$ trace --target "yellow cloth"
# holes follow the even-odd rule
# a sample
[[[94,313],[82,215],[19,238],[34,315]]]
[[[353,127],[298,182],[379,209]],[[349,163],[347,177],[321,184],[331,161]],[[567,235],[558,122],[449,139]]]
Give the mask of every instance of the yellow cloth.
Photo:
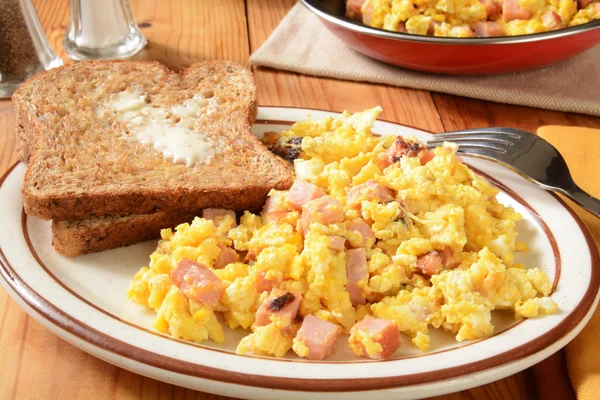
[[[581,188],[596,197],[600,198],[600,158],[598,154],[600,147],[600,130],[596,129],[555,126],[547,126],[539,129],[538,134],[553,144],[565,158],[574,179]],[[600,307],[586,327],[566,348],[567,365],[570,379],[577,396],[578,400],[600,400]],[[569,204],[586,224],[593,236],[596,244],[600,248],[600,219],[596,218],[568,200]]]

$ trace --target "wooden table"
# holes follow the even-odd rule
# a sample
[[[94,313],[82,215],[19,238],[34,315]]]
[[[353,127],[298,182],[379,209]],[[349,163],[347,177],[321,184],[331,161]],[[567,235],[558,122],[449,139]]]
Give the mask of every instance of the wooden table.
[[[56,337],[27,315],[0,288],[0,399],[16,398],[21,399],[96,399],[226,399],[223,397],[196,392],[146,378],[108,364],[79,350]],[[486,126],[512,126],[534,131],[540,126],[550,124],[600,127],[600,119],[594,117],[497,104],[424,91],[311,77],[254,67],[259,94],[259,105],[279,105],[355,111],[378,105],[383,106],[385,119],[435,132]],[[176,70],[198,61],[213,59],[229,59],[248,66],[249,55],[263,43],[293,4],[295,0],[131,0],[132,12],[150,43],[138,59],[157,60]],[[538,397],[532,370],[528,370],[497,382],[462,392],[440,397],[438,399],[534,399]],[[36,0],[35,4],[52,46],[67,61],[61,44],[67,24],[68,4],[66,0]],[[0,99],[0,174],[4,173],[17,159],[15,143],[15,118],[12,102]]]

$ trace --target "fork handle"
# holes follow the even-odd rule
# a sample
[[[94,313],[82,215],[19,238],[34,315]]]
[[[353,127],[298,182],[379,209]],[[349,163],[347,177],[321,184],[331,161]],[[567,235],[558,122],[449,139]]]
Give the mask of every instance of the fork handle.
[[[594,197],[584,191],[576,185],[573,185],[573,187],[563,191],[562,192],[579,205],[600,219],[600,199]]]

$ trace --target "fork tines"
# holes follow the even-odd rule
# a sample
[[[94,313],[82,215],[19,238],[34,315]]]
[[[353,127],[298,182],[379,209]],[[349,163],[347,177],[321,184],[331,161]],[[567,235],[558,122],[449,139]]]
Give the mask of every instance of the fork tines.
[[[429,149],[440,146],[446,141],[457,143],[463,151],[467,148],[478,149],[487,149],[502,153],[506,153],[506,147],[513,146],[518,143],[522,136],[523,131],[515,129],[499,128],[488,128],[486,129],[466,130],[453,133],[448,133],[436,134],[427,142],[426,147]]]

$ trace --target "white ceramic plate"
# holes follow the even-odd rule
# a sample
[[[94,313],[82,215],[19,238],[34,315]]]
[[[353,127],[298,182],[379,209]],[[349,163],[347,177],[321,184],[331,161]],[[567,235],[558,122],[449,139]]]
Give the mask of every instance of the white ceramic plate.
[[[125,293],[129,282],[135,272],[146,263],[157,242],[151,242],[75,258],[67,258],[56,254],[50,244],[50,222],[26,217],[23,212],[20,188],[25,170],[22,164],[15,165],[0,181],[0,220],[4,233],[0,238],[0,269],[2,285],[25,310],[54,333],[83,350],[111,363],[146,376],[193,389],[242,398],[278,399],[311,397],[345,399],[362,399],[368,389],[370,399],[389,398],[397,399],[427,397],[474,387],[511,375],[544,359],[568,343],[586,324],[598,302],[600,275],[598,255],[589,234],[582,223],[557,197],[535,187],[513,172],[496,164],[469,158],[467,162],[488,176],[502,191],[498,200],[512,206],[524,215],[524,220],[518,224],[519,237],[529,245],[531,251],[518,254],[518,261],[543,269],[555,283],[553,298],[560,307],[559,313],[516,323],[511,313],[495,313],[496,333],[491,338],[458,344],[449,333],[433,332],[431,352],[422,353],[409,342],[389,360],[376,362],[355,358],[341,341],[334,356],[324,362],[313,362],[292,357],[281,359],[235,355],[235,348],[244,331],[226,331],[227,342],[219,347],[210,342],[199,345],[183,342],[155,332],[152,328],[153,313],[126,300]],[[293,121],[334,115],[325,111],[272,107],[261,107],[255,129],[258,136],[267,130],[281,131]],[[382,134],[414,135],[426,141],[428,133],[392,123],[377,121],[373,131]]]

